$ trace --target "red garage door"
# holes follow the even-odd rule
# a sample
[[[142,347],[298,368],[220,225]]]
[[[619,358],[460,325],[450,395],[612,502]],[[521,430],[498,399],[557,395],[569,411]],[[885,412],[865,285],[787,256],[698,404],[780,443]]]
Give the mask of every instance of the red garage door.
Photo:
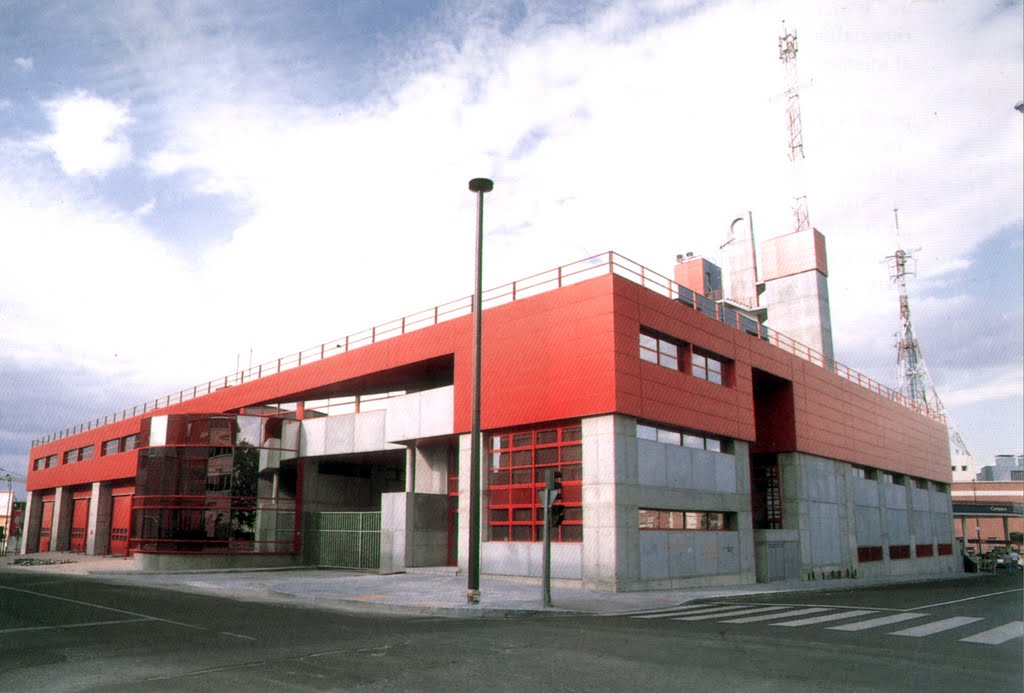
[[[72,521],[69,548],[70,552],[75,552],[84,553],[86,548],[86,540],[88,525],[90,494],[89,490],[84,492],[76,492],[73,498]],[[78,497],[80,493],[84,497]]]
[[[109,553],[116,555],[127,555],[131,515],[132,495],[113,495],[112,504],[111,528],[109,546]]]
[[[53,517],[54,500],[42,500],[42,516],[39,537],[39,552],[46,552],[50,551],[51,533]]]

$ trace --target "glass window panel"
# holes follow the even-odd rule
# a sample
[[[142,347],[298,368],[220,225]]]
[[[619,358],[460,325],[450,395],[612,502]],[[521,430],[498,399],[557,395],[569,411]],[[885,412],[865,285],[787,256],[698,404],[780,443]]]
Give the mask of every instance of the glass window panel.
[[[224,447],[233,445],[234,417],[211,417],[210,422],[210,445],[216,447]]]
[[[506,448],[508,447],[509,437],[507,436],[493,436],[491,439],[491,449],[494,450]]]
[[[122,439],[123,443],[122,450],[126,451],[136,449],[138,446],[139,438],[139,434],[134,434],[127,436]]]
[[[707,528],[710,530],[725,530],[725,518],[723,513],[713,512],[707,514]]]
[[[573,464],[571,465],[564,465],[559,468],[563,475],[563,482],[574,481],[582,481],[582,466],[578,464]]]
[[[574,427],[566,428],[562,430],[562,440],[566,442],[582,440],[582,428],[578,426]]]
[[[568,445],[561,448],[561,460],[563,463],[568,462],[578,462],[582,460],[582,445]]]
[[[532,450],[520,450],[512,453],[511,462],[513,467],[530,466],[532,463],[532,456],[533,458]]]
[[[658,429],[657,432],[657,441],[661,443],[676,445],[680,445],[680,433],[673,431]]]
[[[722,373],[718,372],[709,371],[707,378],[708,381],[719,385],[723,384]]]
[[[66,464],[77,461],[78,451],[77,449],[65,451],[64,456],[63,463]]]
[[[655,527],[656,511],[641,508],[639,511],[639,515],[638,520],[640,529],[654,529]]]
[[[558,441],[558,430],[549,430],[547,431],[542,431],[537,433],[537,445],[556,444]]]
[[[658,349],[658,340],[654,337],[641,333],[639,337],[639,341],[641,348],[651,350],[656,352]]]
[[[120,448],[120,439],[114,439],[103,442],[101,451],[101,455],[104,456],[118,453]]]
[[[505,525],[495,525],[491,527],[491,539],[494,541],[507,541],[509,536],[509,528]]]
[[[512,533],[511,537],[513,541],[530,541],[532,537],[531,525],[516,525],[512,527]]]
[[[163,415],[159,416],[155,416],[150,419],[150,426],[149,445],[153,447],[158,447],[167,445],[167,438],[168,416]]]
[[[653,363],[658,363],[658,355],[656,351],[640,348],[640,358],[645,361]]]
[[[719,440],[712,438],[707,438],[705,441],[705,446],[708,451],[722,452],[722,444]]]
[[[563,525],[559,528],[561,531],[561,540],[564,542],[582,542],[583,538],[583,529],[582,525]]]
[[[583,510],[581,506],[569,506],[565,508],[564,516],[566,521],[571,522],[582,522]]]
[[[522,469],[513,469],[512,471],[511,484],[532,484],[533,480],[533,470],[529,468],[524,468]]]
[[[637,438],[648,440],[657,440],[657,429],[652,426],[641,424],[637,424]]]
[[[532,520],[533,513],[531,508],[514,508],[512,511],[512,520],[516,522],[528,522]]]
[[[705,442],[703,437],[690,434],[683,434],[683,445],[689,448],[704,449],[705,445]]]
[[[508,522],[508,509],[491,509],[490,514],[490,520],[493,522]]]
[[[678,361],[677,357],[661,354],[658,360],[659,365],[668,368],[675,370],[678,370]]]
[[[533,442],[533,438],[532,433],[520,433],[513,436],[512,447],[518,447],[531,446]]]
[[[677,345],[667,340],[662,339],[658,341],[658,345],[660,353],[666,356],[673,357],[673,358],[678,357],[678,349]]]
[[[558,463],[559,453],[559,448],[542,448],[537,450],[536,451],[536,465],[550,465]]]
[[[89,445],[81,448],[80,460],[88,460],[92,458],[94,453],[94,445]]]
[[[262,443],[263,420],[262,417],[250,416],[238,416],[236,420],[236,445],[243,446],[248,444],[254,447],[261,447]]]
[[[685,529],[685,513],[682,511],[672,511],[666,514],[669,514],[668,528],[678,530]]]
[[[489,476],[489,486],[496,486],[507,485],[509,482],[509,471],[505,469],[496,470],[492,469]]]
[[[684,528],[690,530],[697,530],[702,528],[703,513],[697,512],[685,512],[685,521]]]
[[[695,352],[691,356],[691,361],[695,368],[699,367],[706,370],[707,366],[707,358],[699,353]]]

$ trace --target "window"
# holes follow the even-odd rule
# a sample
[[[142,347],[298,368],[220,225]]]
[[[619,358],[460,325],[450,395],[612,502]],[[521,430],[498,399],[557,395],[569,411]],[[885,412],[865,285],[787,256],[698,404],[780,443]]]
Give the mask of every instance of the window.
[[[82,448],[80,450],[79,460],[83,461],[86,460],[92,459],[94,452],[94,445],[90,445]]]
[[[105,456],[118,453],[120,450],[120,439],[111,439],[113,440],[104,441],[101,447],[101,456]]]
[[[713,511],[692,511],[651,509],[639,508],[638,513],[638,526],[640,530],[669,530],[724,531],[732,529],[735,524],[734,513],[728,513]]]
[[[132,434],[121,439],[121,451],[127,451],[132,450],[137,448],[139,443],[139,434]]]
[[[862,479],[867,479],[867,470],[861,467],[852,466],[851,471],[853,478]]]
[[[710,353],[694,349],[691,359],[691,374],[695,377],[720,385],[724,384],[723,374],[724,372],[722,359]]]
[[[565,520],[560,527],[552,529],[552,541],[582,542],[582,431],[579,423],[572,423],[490,435],[488,450],[490,465],[488,480],[488,524],[491,541],[541,541],[543,532],[544,511],[537,493],[544,488],[546,471],[550,469],[562,472],[562,504],[565,508]]]
[[[716,452],[724,452],[726,446],[722,439],[695,432],[680,432],[637,422],[637,438],[655,441],[662,443],[698,449],[704,449]]]
[[[63,464],[66,464],[78,461],[78,457],[79,449],[72,449],[64,452],[63,459]]]
[[[684,348],[681,344],[671,339],[646,332],[640,332],[640,359],[679,371],[680,355]]]

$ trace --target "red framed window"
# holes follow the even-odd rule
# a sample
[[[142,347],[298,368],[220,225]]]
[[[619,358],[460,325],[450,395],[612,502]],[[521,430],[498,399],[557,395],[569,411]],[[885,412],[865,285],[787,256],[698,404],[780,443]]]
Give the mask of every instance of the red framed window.
[[[562,473],[561,503],[565,506],[565,519],[560,527],[552,529],[551,540],[557,542],[582,542],[582,429],[578,421],[490,434],[488,448],[489,471],[488,478],[488,525],[490,541],[542,541],[544,513],[538,494],[544,487],[546,470],[553,469]]]
[[[889,555],[890,559],[910,559],[910,545],[891,545],[889,548]]]
[[[916,556],[919,558],[925,557],[929,557],[933,555],[933,548],[932,544],[917,544],[915,548],[916,550]]]
[[[863,563],[877,561],[881,561],[883,557],[881,546],[858,546],[858,562]]]
[[[952,544],[947,543],[945,544],[938,544],[937,548],[938,550],[938,555],[952,555]]]

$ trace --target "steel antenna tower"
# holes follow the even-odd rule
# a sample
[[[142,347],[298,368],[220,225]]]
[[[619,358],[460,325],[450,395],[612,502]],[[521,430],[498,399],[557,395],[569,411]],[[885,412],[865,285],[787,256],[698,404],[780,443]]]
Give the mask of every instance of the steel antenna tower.
[[[923,353],[913,330],[907,285],[907,277],[916,274],[912,266],[914,251],[904,251],[900,238],[898,209],[894,209],[897,240],[897,249],[894,255],[888,257],[891,278],[897,286],[899,293],[900,327],[897,344],[897,388],[901,394],[929,413],[944,417],[948,425],[950,442],[958,454],[966,455],[970,454],[959,432],[942,404],[926,366]]]
[[[779,56],[785,71],[785,91],[789,141],[789,157],[792,164],[791,170],[795,232],[802,231],[810,227],[806,195],[804,191],[803,166],[804,155],[799,94],[800,86],[798,80],[796,63],[797,49],[797,35],[795,31],[787,31],[783,21],[783,34],[779,38]]]

